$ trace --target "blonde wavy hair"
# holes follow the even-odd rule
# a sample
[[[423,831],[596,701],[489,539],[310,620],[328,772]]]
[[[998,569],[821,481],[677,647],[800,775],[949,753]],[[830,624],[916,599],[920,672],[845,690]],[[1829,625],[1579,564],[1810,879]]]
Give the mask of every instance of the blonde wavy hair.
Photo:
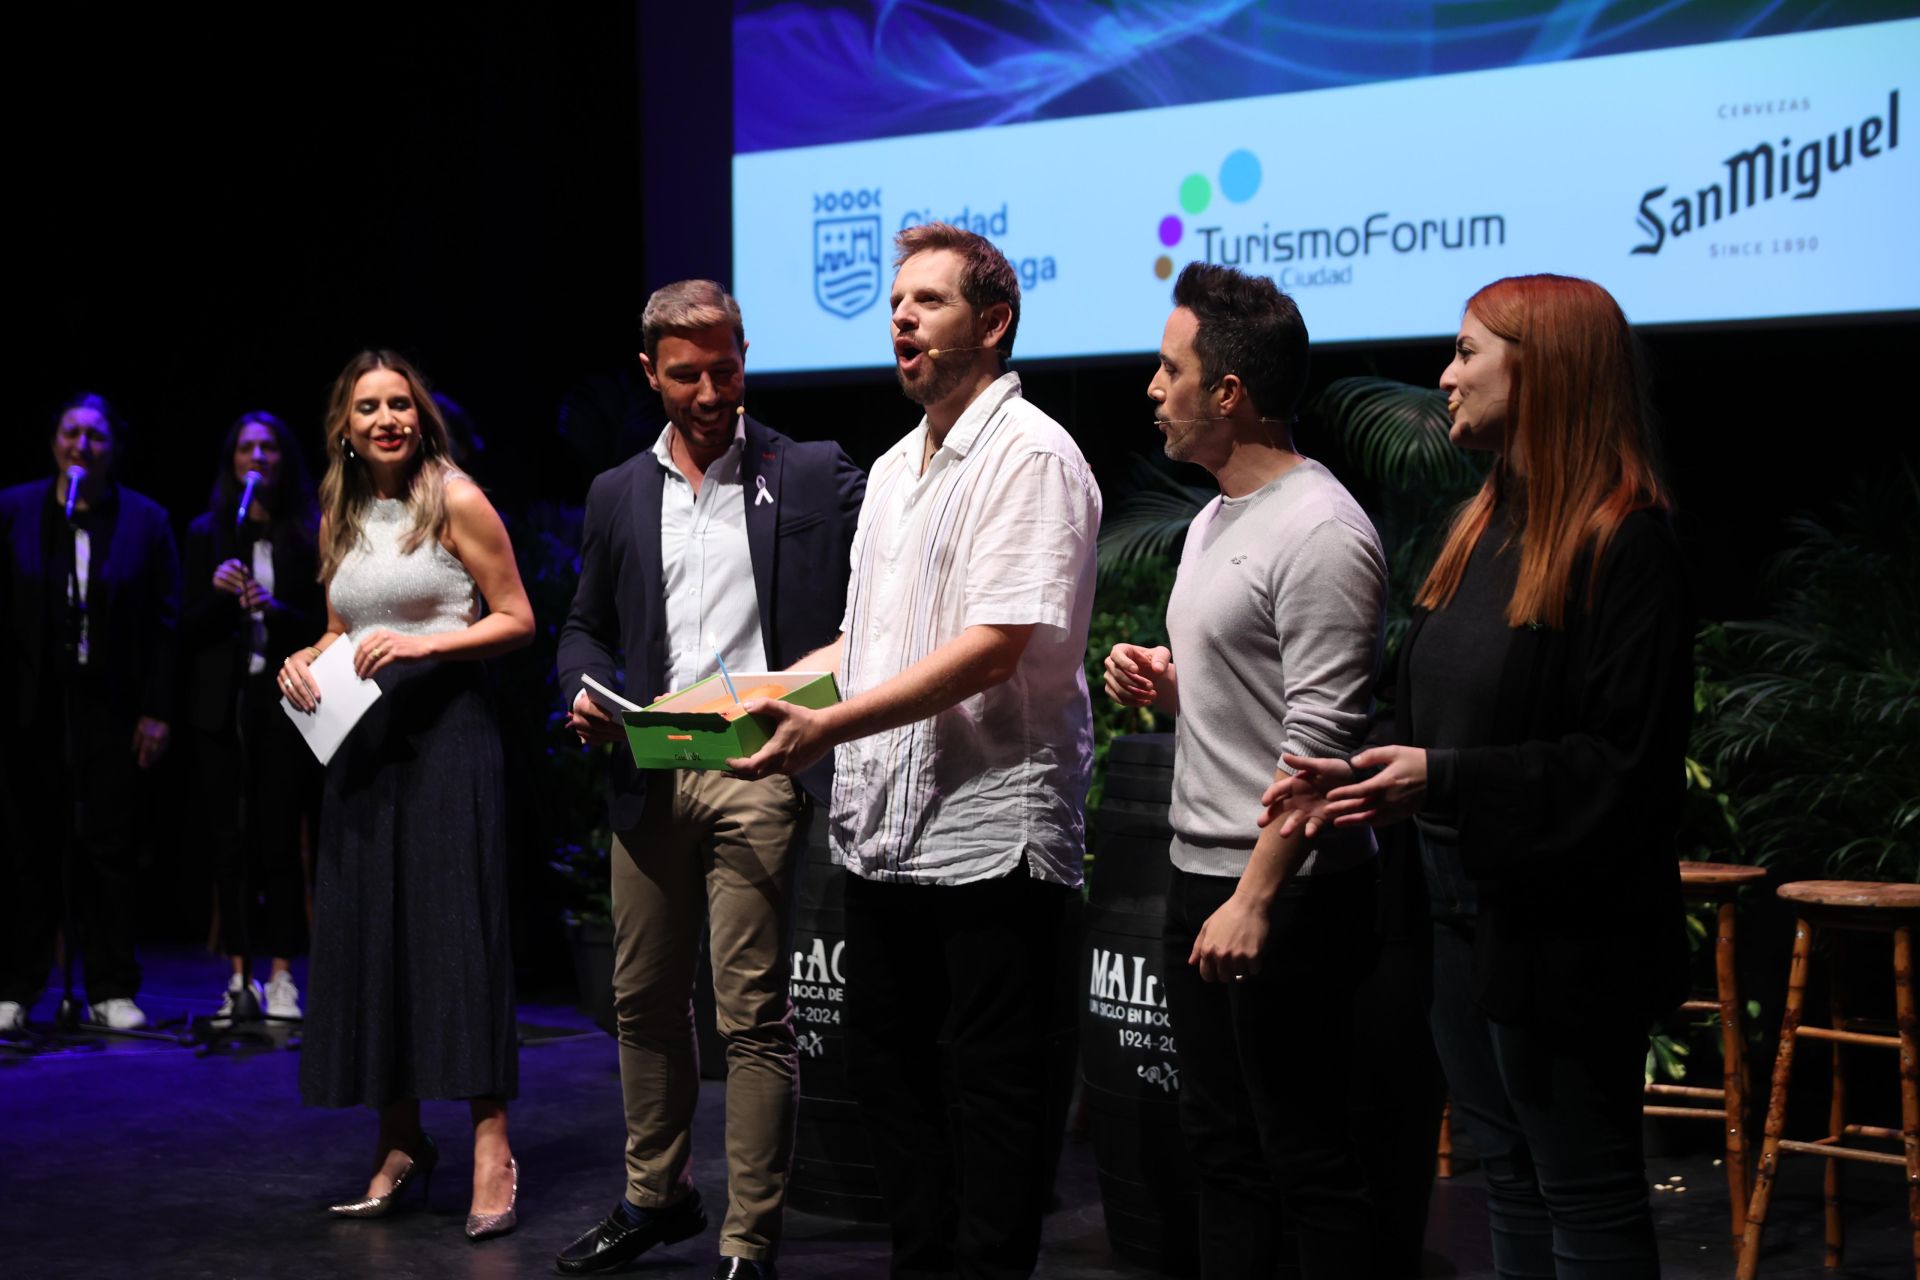
[[[445,489],[447,478],[456,474],[448,432],[442,415],[422,376],[407,360],[390,350],[366,350],[352,358],[334,381],[329,398],[324,430],[327,467],[317,493],[325,529],[320,548],[320,581],[328,584],[343,559],[362,540],[365,516],[377,496],[366,463],[351,451],[348,433],[354,390],[361,376],[380,368],[395,372],[407,381],[418,417],[420,445],[406,500],[412,521],[401,543],[402,553],[411,553],[428,540],[443,537],[449,523]]]

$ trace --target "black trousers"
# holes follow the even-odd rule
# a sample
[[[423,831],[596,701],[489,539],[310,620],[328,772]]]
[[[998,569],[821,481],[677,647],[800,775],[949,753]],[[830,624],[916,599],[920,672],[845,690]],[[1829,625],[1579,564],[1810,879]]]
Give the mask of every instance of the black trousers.
[[[1647,1028],[1638,1022],[1591,1026],[1578,1037],[1492,1022],[1474,1004],[1471,993],[1474,916],[1441,916],[1435,920],[1435,986],[1431,1026],[1452,1096],[1454,1121],[1468,1132],[1483,1161],[1496,1274],[1503,1280],[1643,1280],[1661,1274],[1643,1159],[1641,1125]]]
[[[142,977],[135,951],[136,823],[141,788],[133,745],[135,717],[115,712],[98,697],[84,674],[68,690],[64,682],[45,688],[28,732],[9,741],[8,857],[12,882],[11,901],[3,906],[4,937],[0,937],[0,999],[31,1005],[45,988],[63,918],[63,862],[72,835],[72,876],[77,939],[85,997],[90,1004],[137,995]],[[73,734],[69,745],[67,705],[71,705]]]
[[[1356,989],[1371,967],[1375,944],[1374,873],[1371,867],[1298,879],[1276,898],[1259,973],[1240,982],[1206,983],[1188,960],[1199,929],[1234,892],[1236,877],[1172,872],[1164,937],[1167,996],[1181,1062],[1180,1122],[1199,1180],[1202,1275],[1208,1280],[1270,1280],[1282,1262],[1281,1212],[1296,1235],[1299,1273],[1305,1280],[1369,1276],[1375,1218],[1357,1150],[1348,1096]]]
[[[845,1025],[850,1083],[872,1144],[892,1223],[893,1277],[957,1276],[965,1280],[1017,1280],[1033,1274],[1049,1175],[1045,1098],[1048,1016],[1061,923],[1072,889],[1032,878],[1023,865],[1007,876],[956,886],[886,883],[845,876]]]
[[[301,820],[317,813],[322,773],[280,706],[273,668],[247,679],[234,712],[234,726],[219,732],[195,731],[191,741],[199,812],[204,820],[219,904],[222,948],[229,955],[288,957],[302,953],[306,944],[305,881],[300,858]]]

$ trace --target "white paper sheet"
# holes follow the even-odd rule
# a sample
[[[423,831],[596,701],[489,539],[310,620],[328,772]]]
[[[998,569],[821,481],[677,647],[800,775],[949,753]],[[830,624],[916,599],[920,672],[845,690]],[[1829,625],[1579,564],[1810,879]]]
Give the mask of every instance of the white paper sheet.
[[[610,689],[589,675],[583,674],[582,678],[584,686],[618,705],[623,711],[640,711],[642,707]]]
[[[376,682],[359,678],[353,668],[353,643],[345,636],[331,644],[308,668],[321,690],[321,699],[314,713],[301,712],[283,697],[282,706],[320,763],[326,765],[340,744],[382,692]]]

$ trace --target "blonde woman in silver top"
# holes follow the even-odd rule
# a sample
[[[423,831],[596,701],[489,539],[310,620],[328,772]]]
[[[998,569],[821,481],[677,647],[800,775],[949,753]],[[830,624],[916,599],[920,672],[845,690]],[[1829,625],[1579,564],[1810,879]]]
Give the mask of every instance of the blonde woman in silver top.
[[[357,676],[378,681],[383,692],[328,764],[315,878],[315,925],[300,1083],[309,1105],[375,1107],[381,1122],[365,1196],[331,1209],[339,1217],[378,1217],[392,1211],[411,1182],[428,1180],[439,1155],[420,1125],[420,1099],[468,1100],[475,1139],[468,1235],[476,1240],[513,1229],[518,1175],[508,1139],[507,1104],[517,1091],[517,1050],[509,944],[500,743],[490,690],[480,662],[528,643],[535,625],[504,526],[479,487],[452,466],[445,425],[419,374],[391,351],[367,351],[351,360],[334,383],[326,425],[327,472],[321,486],[320,561],[328,598],[328,632],[285,662],[278,683],[295,708],[311,712],[321,695],[309,665],[334,643],[350,644]]]

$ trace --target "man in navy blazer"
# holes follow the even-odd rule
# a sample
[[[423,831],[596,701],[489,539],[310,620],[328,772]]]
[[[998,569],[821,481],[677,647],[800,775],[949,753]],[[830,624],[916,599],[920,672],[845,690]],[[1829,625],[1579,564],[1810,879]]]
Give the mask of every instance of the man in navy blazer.
[[[619,721],[584,690],[587,675],[641,705],[717,672],[716,649],[734,676],[781,670],[834,638],[841,619],[865,476],[836,444],[795,442],[744,415],[744,330],[737,303],[712,281],[693,280],[666,286],[651,297],[642,318],[642,365],[670,418],[654,447],[595,478],[588,495],[578,587],[559,641],[557,664],[573,727],[585,742],[614,742],[610,787],[616,1014],[627,1121],[627,1193],[611,1214],[558,1255],[562,1273],[601,1271],[623,1264],[654,1244],[687,1238],[705,1229],[706,1215],[691,1182],[689,1132],[699,1085],[689,1009],[701,916],[708,917],[718,1025],[727,1044],[729,1205],[720,1235],[717,1278],[772,1277],[793,1134],[797,1072],[786,949],[794,861],[812,803],[830,799],[830,761],[798,779],[743,780],[720,772],[680,771],[644,775],[631,764]]]

